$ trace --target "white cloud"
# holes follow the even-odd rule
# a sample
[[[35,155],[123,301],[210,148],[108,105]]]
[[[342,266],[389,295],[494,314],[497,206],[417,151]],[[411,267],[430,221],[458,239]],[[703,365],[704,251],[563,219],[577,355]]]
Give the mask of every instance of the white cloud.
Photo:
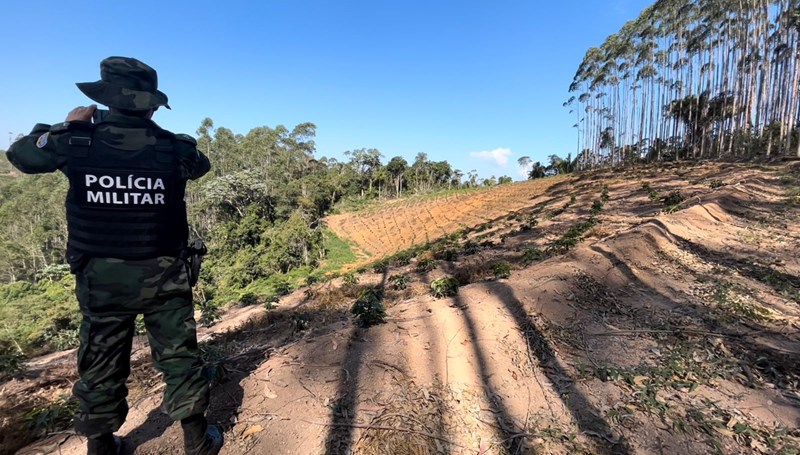
[[[496,163],[501,166],[505,166],[508,162],[508,158],[512,153],[511,149],[505,148],[497,148],[491,151],[471,152],[469,156],[483,160],[490,160]]]

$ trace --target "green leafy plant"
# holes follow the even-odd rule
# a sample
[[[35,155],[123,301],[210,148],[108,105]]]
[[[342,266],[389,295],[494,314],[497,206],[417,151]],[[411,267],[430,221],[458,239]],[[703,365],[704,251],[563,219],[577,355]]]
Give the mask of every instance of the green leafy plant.
[[[493,264],[491,268],[494,275],[495,279],[500,279],[509,278],[511,274],[511,265],[508,263],[503,261],[499,262]]]
[[[343,276],[342,281],[343,285],[348,286],[354,286],[359,283],[359,277],[353,272],[349,272]]]
[[[525,248],[523,252],[521,259],[525,265],[529,265],[536,261],[542,260],[546,258],[546,254],[538,248],[534,246]]]
[[[709,187],[712,189],[716,189],[727,185],[726,183],[720,180],[714,179],[709,182]]]
[[[276,308],[279,302],[280,298],[277,294],[270,294],[266,296],[265,295],[263,305],[266,311],[267,310],[268,311],[273,309]]]
[[[393,259],[393,263],[398,266],[403,266],[409,264],[413,256],[410,251],[404,251],[398,253],[394,255]]]
[[[438,298],[457,295],[459,283],[455,277],[447,276],[435,280],[431,282],[430,287],[433,295]]]
[[[288,295],[292,290],[292,286],[286,278],[282,278],[275,283],[273,287],[274,291],[280,296]]]
[[[205,327],[209,327],[216,323],[221,317],[220,310],[212,301],[207,301],[199,305],[201,312],[200,321],[201,325]]]
[[[374,273],[385,273],[388,269],[389,266],[388,261],[384,260],[380,260],[382,261],[379,261],[373,265],[372,269]]]
[[[71,424],[73,417],[78,409],[78,400],[68,395],[61,395],[56,402],[43,406],[37,406],[25,415],[25,419],[32,433],[41,436],[56,431],[68,429]]]
[[[19,347],[10,342],[4,340],[0,340],[0,379],[12,376],[24,370],[24,364],[26,357]]]
[[[432,258],[424,258],[426,259],[421,259],[417,262],[416,269],[419,272],[424,273],[429,272],[437,268],[438,266],[437,262]]]
[[[481,246],[477,243],[471,240],[470,240],[466,242],[465,242],[462,248],[463,254],[466,255],[470,255],[475,254],[481,250]]]
[[[603,203],[599,200],[595,200],[590,211],[592,215],[596,215],[600,213],[602,211],[603,207]]]
[[[406,289],[408,284],[409,280],[408,276],[404,274],[398,274],[390,277],[388,281],[391,287],[395,290],[401,290]]]
[[[597,224],[598,220],[594,217],[591,217],[587,220],[576,224],[570,227],[568,231],[561,237],[552,242],[547,251],[550,254],[561,254],[565,253],[577,245],[577,244],[582,238],[583,234]]]
[[[434,253],[434,258],[450,262],[458,260],[458,251],[454,248],[445,248],[438,250]]]
[[[610,200],[609,188],[608,185],[604,185],[601,194],[600,199],[602,202],[606,202]]]
[[[667,195],[661,198],[661,200],[669,213],[675,210],[679,204],[685,200],[685,197],[678,191],[672,191]]]
[[[382,291],[377,287],[370,286],[365,288],[358,297],[351,309],[351,313],[354,314],[361,327],[368,327],[385,321],[386,313],[382,301]]]
[[[305,282],[307,286],[310,286],[319,282],[319,277],[316,275],[309,275],[305,278]]]
[[[205,372],[207,378],[217,383],[221,383],[228,376],[229,372],[227,365],[230,362],[226,353],[225,346],[216,341],[207,341],[199,344],[200,357],[202,358]]]
[[[140,314],[136,316],[135,323],[135,333],[138,335],[145,335],[147,332],[146,326],[144,320],[143,315]]]
[[[254,305],[258,303],[258,296],[251,292],[243,293],[239,299],[239,304],[242,306],[247,306]]]

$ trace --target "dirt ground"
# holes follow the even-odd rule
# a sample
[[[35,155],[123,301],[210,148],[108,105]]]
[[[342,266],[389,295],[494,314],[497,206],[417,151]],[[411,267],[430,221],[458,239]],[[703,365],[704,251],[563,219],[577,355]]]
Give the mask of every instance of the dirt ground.
[[[457,252],[442,260],[436,251],[424,252],[408,264],[366,271],[345,285],[341,279],[296,291],[267,312],[261,305],[231,308],[217,325],[202,332],[207,357],[227,371],[213,390],[210,419],[224,427],[226,442],[221,454],[732,454],[797,454],[800,449],[800,261],[800,200],[800,164],[763,165],[696,163],[572,175],[531,189],[526,204],[490,218],[455,221],[462,231],[448,240],[446,247]],[[137,345],[128,419],[121,431],[126,454],[181,454],[181,429],[160,412],[160,381],[148,364],[145,345]],[[11,447],[14,413],[29,396],[53,398],[68,391],[75,378],[72,353],[62,353],[32,362],[24,375],[0,385],[0,415],[5,416],[0,444]],[[388,314],[385,322],[365,329],[355,324],[349,309],[367,286],[379,287]],[[68,433],[58,433],[20,450],[18,454],[83,454],[85,441]],[[462,284],[455,296],[436,298],[429,293],[431,280],[455,275]],[[406,289],[393,289],[391,277],[403,274],[409,279]],[[588,219],[574,247],[564,240]],[[512,268],[507,279],[498,263]]]

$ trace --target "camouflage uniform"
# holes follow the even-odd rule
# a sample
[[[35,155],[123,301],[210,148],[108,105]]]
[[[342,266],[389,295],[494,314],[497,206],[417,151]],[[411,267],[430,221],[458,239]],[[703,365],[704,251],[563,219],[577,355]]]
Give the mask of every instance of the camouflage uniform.
[[[31,133],[10,146],[7,156],[13,165],[25,173],[45,173],[60,170],[70,178],[70,191],[67,202],[70,237],[67,252],[68,259],[76,276],[76,292],[83,318],[80,330],[80,348],[78,354],[79,379],[73,390],[81,404],[74,423],[78,432],[91,438],[116,432],[124,422],[128,410],[126,380],[130,372],[130,357],[136,314],[143,314],[155,367],[163,373],[166,384],[165,407],[172,419],[179,420],[203,414],[208,404],[208,384],[199,355],[187,264],[180,256],[180,251],[148,257],[103,257],[87,253],[81,242],[93,241],[71,235],[82,228],[69,218],[70,199],[74,199],[77,184],[69,169],[74,152],[75,126],[37,124]],[[182,135],[173,136],[146,118],[113,113],[97,125],[83,121],[92,141],[134,161],[140,150],[153,148],[164,135],[173,138],[168,149],[176,181],[183,182],[177,188],[176,203],[167,210],[179,232],[181,245],[185,246],[187,233],[183,188],[186,180],[197,179],[210,170],[208,158],[197,150],[193,138]],[[131,111],[148,110],[167,105],[167,96],[157,90],[155,71],[138,60],[112,56],[101,63],[101,81],[78,84],[79,88],[92,99],[108,106]],[[103,222],[114,223],[113,219],[126,213],[109,211]],[[136,241],[130,240],[131,251],[135,250]],[[98,238],[106,237],[102,233],[92,235]]]

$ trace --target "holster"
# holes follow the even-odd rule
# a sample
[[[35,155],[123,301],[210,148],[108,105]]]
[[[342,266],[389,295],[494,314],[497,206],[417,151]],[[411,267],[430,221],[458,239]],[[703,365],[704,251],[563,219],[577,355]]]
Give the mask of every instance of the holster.
[[[188,264],[188,277],[190,286],[194,286],[198,280],[203,256],[207,253],[207,248],[202,239],[196,239],[183,249],[180,257]]]

